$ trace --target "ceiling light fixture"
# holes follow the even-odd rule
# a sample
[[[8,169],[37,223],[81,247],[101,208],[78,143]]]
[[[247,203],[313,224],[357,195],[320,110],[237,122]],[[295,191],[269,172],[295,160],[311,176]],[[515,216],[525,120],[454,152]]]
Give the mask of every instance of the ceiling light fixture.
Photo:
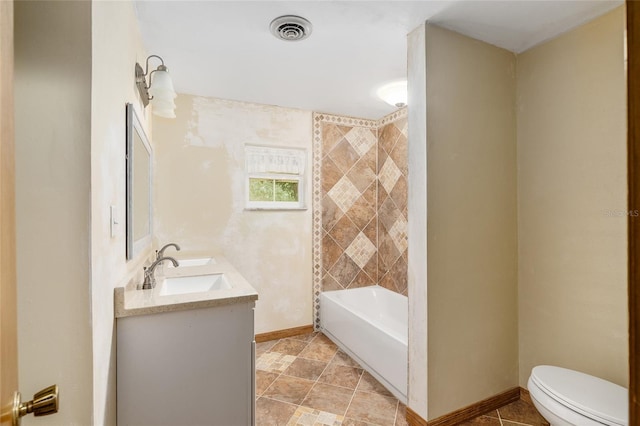
[[[387,103],[391,105],[399,108],[403,107],[407,105],[407,81],[405,80],[388,83],[377,90],[377,96]]]
[[[146,60],[146,68],[144,71],[138,62],[135,66],[136,85],[145,108],[151,102],[154,114],[166,118],[175,118],[175,105],[174,100],[177,96],[174,90],[172,81],[167,69],[162,58],[156,55],[151,55]],[[156,58],[160,60],[161,64],[156,69],[149,72],[149,59]],[[149,80],[148,85],[146,79],[148,74]]]

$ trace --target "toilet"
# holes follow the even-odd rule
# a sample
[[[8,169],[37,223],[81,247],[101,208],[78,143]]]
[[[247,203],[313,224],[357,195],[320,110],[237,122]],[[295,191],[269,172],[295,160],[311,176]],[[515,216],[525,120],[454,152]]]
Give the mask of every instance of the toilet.
[[[534,367],[528,382],[528,388],[533,403],[543,417],[553,426],[628,426],[628,392],[625,388],[599,378],[575,371],[559,367],[542,365]]]

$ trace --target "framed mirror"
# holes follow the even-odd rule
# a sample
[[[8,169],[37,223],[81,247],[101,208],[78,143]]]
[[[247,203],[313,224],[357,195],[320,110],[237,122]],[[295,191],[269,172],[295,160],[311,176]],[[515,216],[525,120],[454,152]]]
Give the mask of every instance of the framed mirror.
[[[129,261],[151,244],[152,224],[152,152],[150,144],[145,132],[132,104],[128,103],[126,107],[126,257]]]

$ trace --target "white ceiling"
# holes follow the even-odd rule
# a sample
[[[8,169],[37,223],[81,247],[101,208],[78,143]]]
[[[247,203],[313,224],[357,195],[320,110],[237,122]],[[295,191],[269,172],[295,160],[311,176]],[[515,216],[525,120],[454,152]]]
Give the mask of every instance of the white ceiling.
[[[172,75],[176,92],[376,119],[395,110],[375,97],[375,90],[386,82],[406,78],[406,35],[426,20],[518,53],[592,19],[622,4],[622,0],[527,1],[523,0],[495,1],[426,1],[330,1],[299,0],[295,1],[135,1],[144,44],[148,53],[162,56]],[[269,31],[269,24],[274,18],[287,14],[303,16],[313,23],[313,32],[308,39],[297,42],[287,42],[276,39]]]

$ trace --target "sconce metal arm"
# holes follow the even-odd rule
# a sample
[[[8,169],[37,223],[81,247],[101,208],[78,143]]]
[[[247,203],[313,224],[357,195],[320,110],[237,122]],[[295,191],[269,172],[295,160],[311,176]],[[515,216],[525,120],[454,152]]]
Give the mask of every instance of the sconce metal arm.
[[[141,99],[145,107],[149,104],[149,101],[153,98],[149,94],[149,90],[151,86],[151,73],[158,71],[167,71],[167,67],[164,65],[164,61],[160,56],[156,55],[149,55],[146,60],[146,68],[147,69],[143,70],[140,64],[136,63],[135,67],[136,85],[140,94]],[[156,69],[149,72],[149,62],[151,58],[156,58],[160,60],[161,64]],[[146,76],[149,75],[149,82],[147,85]]]

